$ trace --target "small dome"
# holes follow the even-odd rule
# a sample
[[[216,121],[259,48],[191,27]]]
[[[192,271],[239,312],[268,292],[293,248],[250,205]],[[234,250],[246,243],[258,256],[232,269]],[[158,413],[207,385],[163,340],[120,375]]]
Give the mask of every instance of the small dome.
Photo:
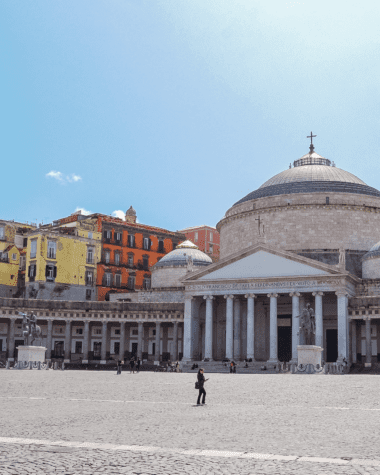
[[[363,261],[369,259],[376,257],[380,257],[380,241],[373,246],[372,246],[370,250],[364,255],[362,259]]]
[[[208,265],[212,263],[212,259],[206,254],[199,250],[199,248],[194,244],[191,241],[187,240],[178,245],[177,248],[172,251],[161,258],[153,267],[154,268],[174,266],[188,266],[188,258],[191,257],[194,266],[203,266]]]

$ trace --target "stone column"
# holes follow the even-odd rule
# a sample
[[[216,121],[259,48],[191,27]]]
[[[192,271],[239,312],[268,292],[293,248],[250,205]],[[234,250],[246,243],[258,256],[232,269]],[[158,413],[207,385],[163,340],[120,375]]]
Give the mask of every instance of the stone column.
[[[277,326],[277,300],[278,294],[272,293],[267,295],[270,299],[270,358],[267,363],[278,363],[278,359]]]
[[[337,362],[342,363],[345,358],[347,361],[347,308],[348,304],[347,293],[343,291],[336,291],[337,298],[338,332],[338,357]]]
[[[212,361],[213,335],[213,301],[214,297],[208,295],[203,297],[206,301],[206,310],[205,333],[205,354],[204,358],[206,358]]]
[[[12,318],[10,320],[9,333],[8,352],[8,360],[10,361],[14,361],[15,349],[15,328],[16,320]]]
[[[183,346],[183,361],[191,361],[193,358],[193,350],[194,344],[193,337],[194,316],[193,314],[194,300],[192,296],[186,296],[185,300],[184,311],[184,323]]]
[[[167,353],[168,351],[168,328],[167,324],[164,324],[162,328],[162,353]]]
[[[300,324],[299,320],[300,310],[300,292],[292,292],[289,294],[292,298],[292,356],[291,363],[297,364],[298,360],[298,350],[297,348],[299,344],[299,328]]]
[[[46,360],[49,361],[51,360],[52,346],[52,336],[53,320],[49,320],[51,319],[47,320],[47,343]]]
[[[101,352],[101,359],[100,364],[106,364],[106,360],[107,340],[107,321],[103,321],[102,324],[102,333]]]
[[[175,321],[173,323],[173,337],[172,354],[171,356],[174,362],[178,360],[178,323],[179,322]]]
[[[352,362],[355,363],[357,362],[357,321],[355,320],[351,320],[351,333],[352,353]]]
[[[120,322],[120,336],[119,355],[119,359],[122,361],[124,361],[125,346],[125,330],[126,322]]]
[[[372,358],[372,354],[371,333],[371,320],[368,316],[365,319],[365,326],[366,346],[366,358],[365,367],[371,367]]]
[[[90,323],[87,319],[84,323],[84,331],[83,350],[83,358],[82,363],[88,363],[89,351],[89,333]]]
[[[234,352],[233,350],[234,360],[235,360],[239,361],[241,357],[240,345],[241,331],[241,318],[240,305],[240,301],[237,297],[234,301],[234,318],[233,316],[234,323],[233,327],[234,343]]]
[[[312,294],[315,298],[315,326],[316,324],[315,333],[315,345],[321,347],[323,346],[323,309],[322,300],[323,292],[313,292],[313,294]]]
[[[223,297],[227,300],[226,303],[226,358],[232,360],[233,356],[233,303],[234,295],[226,295]]]
[[[142,360],[143,344],[143,322],[138,322],[138,342],[137,357],[141,360]]]
[[[252,359],[254,362],[254,300],[257,296],[253,294],[246,294],[244,298],[247,298],[247,359],[253,358]]]
[[[149,327],[148,325],[144,325],[143,340],[143,353],[149,354]]]
[[[72,325],[71,324],[71,320],[66,320],[65,335],[65,343],[64,358],[64,362],[66,363],[70,363],[71,355],[71,329]]]
[[[161,332],[161,322],[156,322],[156,326],[155,345],[155,361],[158,362],[160,361],[160,354],[161,354],[160,350]]]

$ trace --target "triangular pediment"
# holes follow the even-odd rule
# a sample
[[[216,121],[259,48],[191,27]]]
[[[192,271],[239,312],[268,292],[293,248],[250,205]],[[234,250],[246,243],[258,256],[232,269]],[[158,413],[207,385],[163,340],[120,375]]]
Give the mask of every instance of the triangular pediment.
[[[276,250],[264,245],[257,245],[227,258],[209,266],[205,269],[187,277],[183,282],[206,281],[222,280],[259,279],[290,277],[309,277],[335,275],[343,273],[340,269],[335,266],[327,265],[311,259],[300,256],[290,252]]]

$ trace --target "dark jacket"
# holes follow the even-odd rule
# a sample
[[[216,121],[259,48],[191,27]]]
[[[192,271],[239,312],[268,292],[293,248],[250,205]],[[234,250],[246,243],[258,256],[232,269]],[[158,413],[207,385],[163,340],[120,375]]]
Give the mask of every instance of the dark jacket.
[[[204,386],[205,378],[204,374],[203,374],[199,371],[197,375],[199,386],[199,387],[201,390]]]

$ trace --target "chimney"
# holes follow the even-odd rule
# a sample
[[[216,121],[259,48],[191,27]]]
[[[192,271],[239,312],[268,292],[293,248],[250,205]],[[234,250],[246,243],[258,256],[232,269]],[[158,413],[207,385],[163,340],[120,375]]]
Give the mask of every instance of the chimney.
[[[125,221],[131,223],[136,223],[136,212],[131,205],[130,208],[126,211],[125,216]]]

